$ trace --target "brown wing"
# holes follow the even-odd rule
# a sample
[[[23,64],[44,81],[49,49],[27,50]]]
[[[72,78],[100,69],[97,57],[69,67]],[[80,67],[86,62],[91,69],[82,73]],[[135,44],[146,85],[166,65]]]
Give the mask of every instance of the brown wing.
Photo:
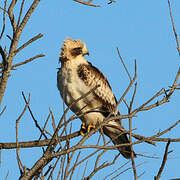
[[[117,106],[116,108],[117,103],[116,99],[108,82],[106,78],[100,70],[99,70],[90,63],[89,64],[85,64],[79,65],[78,69],[77,71],[79,76],[84,82],[87,86],[91,87],[91,89],[97,85],[99,86],[94,92],[95,96],[98,100],[102,102],[102,109],[104,112],[105,117],[110,113],[108,112],[112,112],[112,111],[117,113]]]

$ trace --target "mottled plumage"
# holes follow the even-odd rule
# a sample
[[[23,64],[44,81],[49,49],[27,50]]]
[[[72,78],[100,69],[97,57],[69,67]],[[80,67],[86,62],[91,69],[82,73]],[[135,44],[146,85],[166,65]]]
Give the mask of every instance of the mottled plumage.
[[[91,90],[93,88],[98,85],[97,89],[86,97],[82,99],[72,106],[71,109],[76,114],[81,112],[83,113],[93,109],[97,111],[86,114],[80,118],[83,123],[83,128],[90,127],[91,125],[94,127],[103,122],[104,118],[108,116],[111,112],[113,114],[110,116],[115,116],[120,114],[117,108],[117,101],[107,80],[103,73],[95,67],[84,58],[84,55],[88,53],[85,43],[80,40],[72,40],[68,37],[64,42],[64,43],[61,49],[60,60],[62,67],[58,70],[57,80],[58,88],[63,99],[68,107],[72,102]],[[105,135],[112,139],[112,141],[115,145],[120,144],[129,143],[129,141],[126,134],[122,134],[122,132],[112,126],[122,127],[120,120],[114,120],[103,126],[103,131]],[[118,149],[125,158],[130,158],[131,154],[130,146],[125,146],[123,147],[119,147]],[[107,125],[112,125],[111,127]]]

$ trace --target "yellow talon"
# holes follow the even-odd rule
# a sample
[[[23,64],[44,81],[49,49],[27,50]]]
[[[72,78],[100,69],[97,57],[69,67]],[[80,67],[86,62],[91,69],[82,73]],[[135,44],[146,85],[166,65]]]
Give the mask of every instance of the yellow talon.
[[[87,129],[87,133],[89,133],[93,127],[93,129],[94,129],[96,125],[94,124],[89,124]]]
[[[81,129],[86,129],[86,126],[84,122],[83,122],[81,126]]]
[[[80,131],[81,136],[85,136],[84,132],[81,130]]]
[[[80,131],[80,133],[83,137],[84,135],[85,137],[86,129],[85,123],[82,123]]]

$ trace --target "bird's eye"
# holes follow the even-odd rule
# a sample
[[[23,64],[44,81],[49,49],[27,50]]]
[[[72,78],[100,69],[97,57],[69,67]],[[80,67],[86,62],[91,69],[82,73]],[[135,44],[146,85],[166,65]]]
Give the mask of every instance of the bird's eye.
[[[81,54],[82,52],[82,48],[78,47],[78,48],[71,49],[73,50],[71,52],[72,56],[77,56]]]

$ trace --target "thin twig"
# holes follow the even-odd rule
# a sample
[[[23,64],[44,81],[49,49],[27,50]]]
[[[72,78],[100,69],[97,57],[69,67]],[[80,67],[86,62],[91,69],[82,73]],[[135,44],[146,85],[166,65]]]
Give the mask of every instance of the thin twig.
[[[118,105],[119,105],[126,95],[134,83],[137,77],[137,69],[136,60],[134,61],[135,65],[135,73],[133,78],[130,82],[129,85],[121,97],[117,104]]]
[[[83,163],[83,162],[91,157],[96,154],[100,151],[102,150],[98,149],[92,153],[88,155],[84,158],[78,162],[77,162],[75,166],[78,166]],[[73,167],[68,171],[71,172],[72,171],[74,167]]]
[[[65,163],[65,157],[64,155],[61,159],[61,161],[59,171],[57,178],[59,180],[60,175],[61,175],[61,179],[63,179],[64,163]]]
[[[41,34],[39,34],[35,36],[25,43],[15,51],[15,55],[19,52],[30,44],[43,36],[43,34],[39,33]]]
[[[166,163],[168,154],[169,154],[168,150],[170,143],[170,141],[168,141],[168,142],[165,149],[163,160],[160,168],[158,172],[157,176],[154,177],[154,180],[159,180],[160,177],[162,173]]]
[[[84,171],[81,179],[84,179],[86,173],[88,162],[87,160],[84,168]]]
[[[80,151],[77,156],[74,164],[72,169],[71,174],[69,179],[71,180],[73,176],[75,169],[77,166],[76,165],[80,157],[81,151]],[[69,176],[69,171],[68,174]]]
[[[8,14],[8,11],[5,9],[1,7],[0,8],[1,10]],[[7,1],[8,0],[6,0],[6,1]]]
[[[138,108],[133,111],[132,114],[135,114],[140,111],[146,111],[158,106],[165,103],[169,101],[170,98],[176,89],[177,87],[177,83],[180,76],[180,68],[179,68],[174,81],[173,84],[168,91],[165,92],[168,92],[166,96],[164,97],[159,101],[148,106],[145,105],[149,104],[152,101],[157,97],[161,95],[162,95],[162,90],[164,89],[162,89],[151,98],[146,102]],[[164,91],[163,95],[165,93]]]
[[[130,74],[121,56],[120,53],[119,49],[117,47],[117,51],[120,59],[124,67],[124,68],[126,71],[130,80],[131,82],[132,80],[131,75]]]
[[[27,12],[22,21],[20,24],[18,30],[19,28],[19,32],[23,32],[22,31],[24,28],[26,24],[31,16],[31,15],[37,6],[39,4],[40,0],[34,0]]]
[[[40,136],[39,139],[39,141],[44,133],[45,129],[50,117],[51,113],[49,113],[47,118],[45,122]]]
[[[18,63],[14,65],[12,65],[11,70],[14,70],[14,68],[28,63],[37,59],[38,58],[46,56],[43,54],[39,54],[35,56],[22,62]],[[1,74],[3,71],[0,71]]]
[[[118,156],[117,154],[112,161],[113,162],[105,163],[105,162],[100,165],[93,170],[90,175],[85,178],[86,180],[90,179],[100,170],[104,169],[104,168],[112,165],[115,164],[116,161],[120,154],[119,152]]]
[[[2,116],[2,115],[6,109],[7,106],[6,105],[0,113],[0,116]]]
[[[114,174],[120,169],[121,169],[129,163],[131,161],[128,161],[115,170],[103,178],[103,180],[107,179],[108,177],[113,175]]]
[[[176,41],[177,45],[177,49],[180,56],[180,48],[179,44],[178,35],[177,35],[175,26],[172,14],[171,7],[170,0],[168,0],[169,11],[171,19],[172,27],[173,25],[173,30]]]
[[[15,4],[16,6],[17,0],[12,0],[10,5],[8,9],[8,13],[9,17],[13,30],[13,34],[15,34],[15,33],[17,26],[14,15],[13,11]]]
[[[131,159],[134,175],[134,179],[137,180],[138,178],[136,168],[135,161],[134,159],[135,155],[133,150],[132,141],[132,136],[131,132],[132,128],[132,118],[129,118],[129,142],[131,145],[130,144],[131,154]],[[137,87],[137,83],[135,83],[135,87],[134,91],[130,104],[128,111],[128,113],[131,113],[132,108],[135,97]]]
[[[30,106],[28,106],[28,109],[31,115],[31,116],[33,119],[36,126],[40,131],[47,140],[47,136],[43,133],[43,131],[39,125],[32,112],[30,108]],[[27,102],[26,98],[24,94],[24,92],[22,92],[22,95],[26,104],[27,104]]]
[[[112,178],[110,179],[112,180],[116,179],[114,180],[118,179],[118,175],[119,176],[125,172],[131,169],[133,167],[128,167],[130,168],[127,168],[116,175]],[[137,167],[145,163],[146,162],[143,162],[139,164],[135,167]]]
[[[25,0],[22,0],[20,11],[17,23],[17,26],[19,26],[20,21],[22,14],[24,4]]]
[[[100,7],[100,5],[95,5],[91,4],[92,0],[90,0],[87,2],[80,0],[73,0],[76,2],[80,3],[84,5],[95,7]]]
[[[51,179],[49,178],[52,177],[55,169],[60,159],[60,157],[58,157],[53,167],[52,168],[51,172],[47,180]]]
[[[26,110],[30,102],[30,92],[29,94],[28,101],[25,106],[22,112],[18,118],[17,117],[16,124],[16,143],[17,147],[16,150],[17,160],[20,172],[21,175],[23,172],[23,167],[22,163],[20,159],[19,149],[18,145],[19,141],[18,138],[19,140],[18,134],[18,130],[19,122]]]
[[[4,10],[3,15],[3,26],[0,36],[0,41],[2,38],[5,30],[6,24],[6,11],[7,13],[6,9],[7,5],[7,0],[4,1],[4,5],[3,12]]]
[[[134,175],[134,179],[136,180],[138,179],[135,163],[135,159],[134,161],[135,154],[133,150],[133,146],[131,144],[130,146],[131,152],[131,159]],[[128,113],[131,113],[132,108],[134,101],[136,93],[137,87],[137,83],[135,83],[134,93],[133,94],[129,107]],[[132,143],[132,136],[131,132],[132,128],[132,118],[133,117],[129,118],[129,140],[130,144]]]
[[[49,110],[51,115],[52,121],[52,126],[55,133],[56,128],[54,115],[50,107],[49,106]]]
[[[173,124],[173,125],[161,132],[158,132],[157,134],[150,137],[147,139],[153,139],[157,137],[159,137],[171,130],[173,128],[177,126],[180,122],[180,120],[178,120],[178,121]]]
[[[44,57],[46,55],[42,54],[39,54],[35,56],[22,62],[16,64],[11,67],[14,68],[15,68],[15,67],[23,65],[28,63],[40,57]]]
[[[0,52],[3,62],[3,67],[4,69],[7,63],[7,58],[5,52],[0,44]]]

